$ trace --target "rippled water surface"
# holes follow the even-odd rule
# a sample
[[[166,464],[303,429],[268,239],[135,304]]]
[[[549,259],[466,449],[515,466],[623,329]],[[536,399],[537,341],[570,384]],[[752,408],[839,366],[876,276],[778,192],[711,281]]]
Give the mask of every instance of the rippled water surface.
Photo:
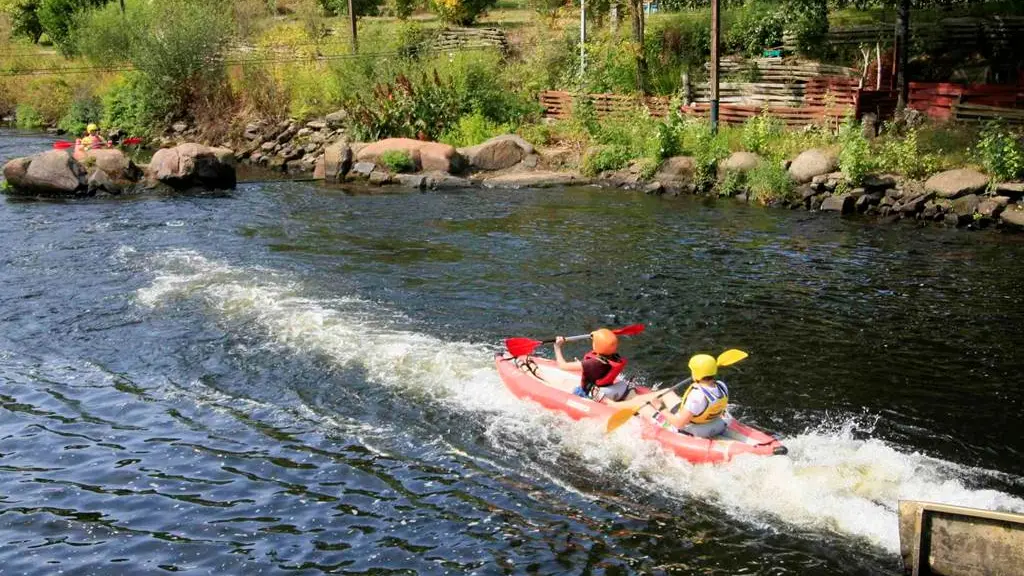
[[[452,192],[443,194],[351,193],[296,183],[248,184],[226,197],[162,197],[64,202],[0,202],[0,574],[214,573],[219,574],[899,574],[896,504],[901,497],[1024,511],[1023,354],[1020,237],[885,225],[690,199],[659,199],[593,189]],[[506,335],[543,337],[635,322],[646,322],[648,331],[623,343],[632,375],[650,382],[681,378],[690,354],[739,346],[752,356],[727,372],[737,416],[784,438],[789,457],[743,458],[724,466],[691,466],[624,431],[604,439],[599,423],[576,423],[511,397],[495,374],[492,356]],[[0,132],[0,161],[48,148],[43,137]]]

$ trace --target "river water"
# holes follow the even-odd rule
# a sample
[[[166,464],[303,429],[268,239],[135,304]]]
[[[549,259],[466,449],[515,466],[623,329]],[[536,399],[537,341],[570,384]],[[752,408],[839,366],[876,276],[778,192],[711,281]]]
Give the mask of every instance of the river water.
[[[692,199],[661,199],[591,188],[413,194],[353,193],[296,183],[250,183],[223,197],[183,196],[61,202],[0,202],[0,574],[141,574],[177,571],[200,574],[898,574],[897,500],[914,498],[1004,510],[1024,510],[1024,441],[1022,415],[1024,245],[1018,236],[887,225]],[[742,458],[723,466],[687,465],[624,430],[604,439],[600,423],[576,423],[513,398],[495,375],[493,356],[506,336],[543,337],[644,321],[647,331],[622,343],[631,375],[648,382],[680,379],[691,353],[739,347],[751,357],[727,371],[735,415],[782,437],[789,457]],[[0,132],[0,162],[50,147],[42,136]]]

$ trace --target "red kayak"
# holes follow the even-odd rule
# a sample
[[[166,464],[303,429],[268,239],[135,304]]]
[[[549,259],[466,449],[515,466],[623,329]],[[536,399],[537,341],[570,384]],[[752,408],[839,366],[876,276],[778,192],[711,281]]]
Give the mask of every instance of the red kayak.
[[[525,356],[514,358],[506,354],[500,354],[495,357],[499,375],[506,386],[519,398],[532,400],[549,409],[560,411],[575,419],[590,418],[606,420],[616,412],[616,407],[574,395],[572,391],[579,383],[579,374],[560,370],[553,360]],[[703,438],[673,431],[660,426],[649,416],[639,415],[635,417],[641,420],[642,438],[657,441],[680,457],[695,463],[715,463],[728,461],[739,454],[752,454],[766,456],[787,454],[787,449],[778,440],[764,432],[738,422],[727,414],[728,426],[723,434],[714,438]],[[639,388],[636,393],[644,393],[650,390]]]

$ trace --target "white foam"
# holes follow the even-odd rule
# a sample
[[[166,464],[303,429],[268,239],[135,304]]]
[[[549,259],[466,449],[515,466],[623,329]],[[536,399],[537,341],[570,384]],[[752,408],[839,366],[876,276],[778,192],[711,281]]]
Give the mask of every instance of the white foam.
[[[999,491],[971,489],[968,484],[995,473],[968,468],[919,454],[902,452],[880,439],[856,439],[854,432],[865,425],[860,418],[841,417],[785,441],[790,457],[742,457],[722,466],[695,466],[666,454],[654,444],[641,441],[629,427],[605,439],[600,422],[574,422],[514,398],[500,382],[493,366],[493,351],[485,345],[447,341],[394,326],[402,317],[380,306],[355,297],[321,300],[304,297],[301,285],[271,270],[233,267],[192,252],[178,251],[154,259],[157,275],[151,286],[138,291],[138,302],[153,308],[178,298],[200,299],[224,321],[238,321],[261,332],[268,345],[291,351],[324,355],[340,366],[358,366],[371,383],[400,389],[415,401],[448,403],[455,410],[475,413],[487,423],[486,436],[494,452],[527,451],[542,464],[553,465],[569,456],[596,474],[614,474],[626,481],[657,490],[669,497],[711,502],[738,518],[770,527],[791,526],[858,537],[892,553],[898,550],[896,507],[899,499],[918,499],[993,509],[1024,511],[1024,501]],[[558,467],[524,466],[568,490],[572,487],[558,478]]]

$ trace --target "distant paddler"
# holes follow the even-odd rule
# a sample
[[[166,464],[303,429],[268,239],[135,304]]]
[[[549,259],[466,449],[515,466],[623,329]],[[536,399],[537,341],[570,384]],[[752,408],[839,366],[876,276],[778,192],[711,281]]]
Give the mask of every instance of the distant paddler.
[[[104,140],[100,134],[98,126],[94,123],[90,123],[86,128],[86,135],[76,140],[75,147],[75,153],[86,152],[92,149],[104,147],[110,147],[110,143]]]

